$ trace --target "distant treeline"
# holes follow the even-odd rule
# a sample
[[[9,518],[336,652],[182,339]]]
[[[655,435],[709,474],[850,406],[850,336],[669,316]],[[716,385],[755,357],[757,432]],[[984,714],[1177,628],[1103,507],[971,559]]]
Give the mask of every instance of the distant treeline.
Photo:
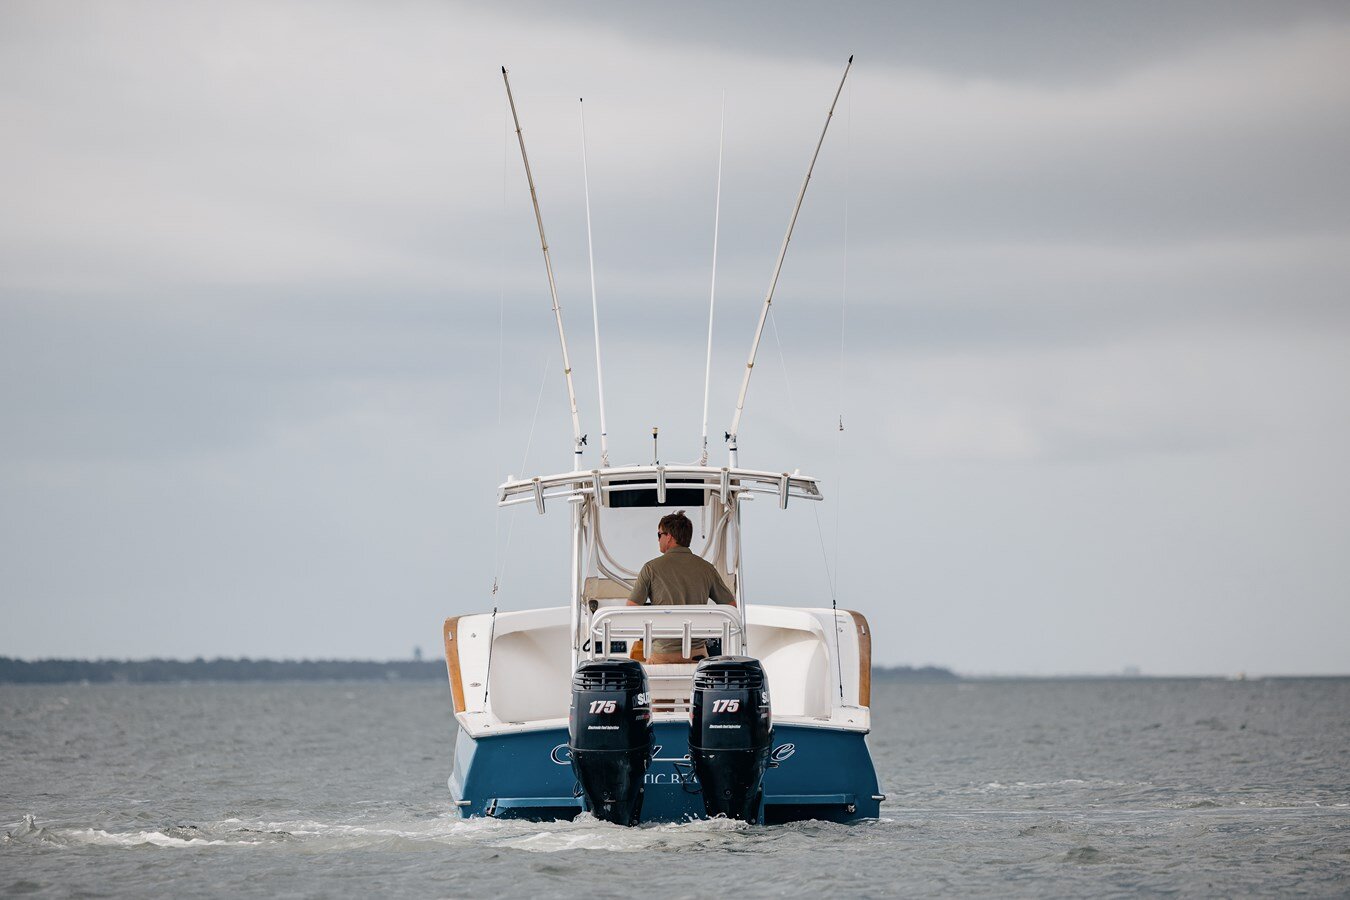
[[[167,683],[203,681],[302,681],[357,680],[365,681],[446,679],[447,675],[444,661],[390,661],[308,660],[196,659],[191,661],[156,659],[134,661],[53,659],[29,661],[0,657],[0,683]]]
[[[949,669],[933,666],[914,667],[908,666],[899,666],[893,667],[875,666],[873,670],[873,680],[884,681],[955,682],[962,679]]]
[[[152,683],[266,681],[395,680],[439,680],[448,677],[444,661],[390,661],[310,660],[196,659],[191,661],[156,659],[134,661],[54,659],[31,661],[0,657],[0,683]],[[955,682],[961,679],[950,670],[938,667],[878,667],[873,669],[873,679],[879,681]]]

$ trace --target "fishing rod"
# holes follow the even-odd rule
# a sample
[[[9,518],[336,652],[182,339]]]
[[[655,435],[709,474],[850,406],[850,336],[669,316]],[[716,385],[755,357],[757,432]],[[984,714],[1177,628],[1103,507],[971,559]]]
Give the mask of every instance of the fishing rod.
[[[828,112],[827,117],[791,214],[784,240],[781,246],[755,332],[730,429],[726,433],[731,468],[737,467],[738,445],[738,430],[758,348],[771,306],[773,296],[800,209],[816,162],[840,95],[854,59],[851,54]]]
[[[719,142],[718,173],[715,200],[715,208],[709,318],[705,375],[705,386],[702,425],[702,444],[699,464],[706,467],[708,460],[708,419],[713,330],[714,323],[717,256],[720,215],[720,195],[722,179],[725,129],[725,91],[723,91]]]
[[[593,248],[585,124],[583,98],[579,98],[583,170],[591,290],[597,374],[597,384],[599,400],[601,466],[607,469],[610,465],[607,449],[607,434],[601,360],[600,337]]]
[[[576,395],[573,382],[572,371],[550,255],[536,190],[527,156],[523,135],[510,84],[507,69],[503,65],[502,73],[518,140],[538,228],[552,302],[552,308],[555,315],[561,347],[562,361],[569,398],[574,440],[574,450],[573,469],[581,469],[582,448],[586,443],[586,436],[581,433]]]

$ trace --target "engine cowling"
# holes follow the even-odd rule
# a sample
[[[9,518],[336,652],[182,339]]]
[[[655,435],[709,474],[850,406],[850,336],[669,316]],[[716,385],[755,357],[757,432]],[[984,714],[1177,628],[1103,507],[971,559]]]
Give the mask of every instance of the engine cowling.
[[[772,745],[773,735],[770,699],[767,680],[761,663],[752,657],[722,656],[703,659],[694,672],[689,744],[707,815],[759,822],[762,811],[762,783]]]
[[[622,825],[635,825],[640,821],[645,775],[652,755],[653,735],[647,679],[642,664],[630,659],[600,659],[582,662],[573,674],[572,702],[569,714],[569,745],[573,769],[587,810],[600,819]]]

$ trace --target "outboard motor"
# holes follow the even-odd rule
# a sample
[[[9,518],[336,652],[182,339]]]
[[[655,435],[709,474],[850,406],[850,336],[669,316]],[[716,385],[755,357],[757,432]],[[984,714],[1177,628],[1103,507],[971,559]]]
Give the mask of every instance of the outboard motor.
[[[767,681],[761,662],[753,658],[738,656],[721,656],[704,659],[698,664],[693,677],[692,710],[689,742],[691,758],[700,784],[706,812],[709,817],[720,816],[754,822],[759,820],[762,801],[762,783],[772,745],[771,707]]]
[[[646,672],[638,661],[627,659],[597,659],[581,663],[575,671],[572,684],[572,703],[569,716],[569,745],[573,769],[588,811],[600,819],[627,826],[636,825],[640,818],[646,772],[652,755],[653,733]]]

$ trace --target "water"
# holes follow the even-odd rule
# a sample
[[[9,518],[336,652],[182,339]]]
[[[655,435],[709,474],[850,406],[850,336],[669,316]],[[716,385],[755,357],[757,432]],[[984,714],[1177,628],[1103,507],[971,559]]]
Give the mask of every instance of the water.
[[[590,821],[550,824],[458,819],[449,811],[446,785],[452,741],[447,688],[439,684],[238,684],[162,686],[0,686],[0,835],[0,895],[313,897],[343,895],[442,897],[486,896],[707,897],[733,892],[742,896],[1024,895],[1350,895],[1350,680],[1029,682],[876,686],[871,744],[888,799],[880,821],[848,826],[814,823],[765,828],[715,821],[628,829]]]

